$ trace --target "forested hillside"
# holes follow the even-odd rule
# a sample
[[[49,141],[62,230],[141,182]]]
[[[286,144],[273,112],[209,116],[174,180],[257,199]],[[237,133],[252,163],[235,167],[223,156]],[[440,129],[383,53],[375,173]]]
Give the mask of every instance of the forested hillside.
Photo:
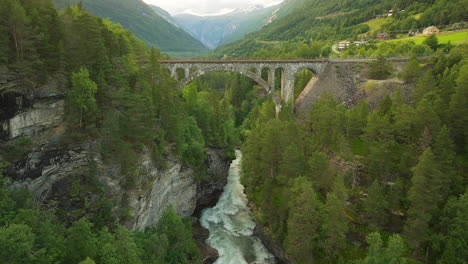
[[[54,91],[56,97],[65,96],[65,122],[63,136],[56,136],[51,144],[69,150],[83,143],[95,145],[105,163],[118,164],[118,170],[124,177],[116,182],[124,192],[126,198],[148,176],[137,170],[137,161],[142,152],[149,152],[152,162],[163,171],[169,156],[178,158],[185,167],[195,171],[200,179],[205,176],[206,147],[215,146],[231,152],[237,141],[234,112],[229,103],[222,103],[218,92],[190,93],[184,96],[167,70],[159,64],[160,52],[154,48],[149,49],[128,30],[107,20],[91,15],[81,5],[69,7],[59,14],[50,0],[0,0],[0,67],[16,74],[14,89],[24,89],[34,95],[42,85],[52,82],[61,83],[60,90]],[[118,201],[110,199],[92,160],[85,171],[70,171],[67,180],[71,182],[71,189],[64,189],[63,197],[45,201],[39,200],[26,189],[14,184],[10,168],[35,148],[48,147],[35,137],[22,136],[10,140],[2,134],[0,147],[0,262],[5,263],[201,263],[202,257],[192,238],[191,220],[182,220],[171,208],[165,212],[157,225],[143,232],[132,233],[123,225],[134,215],[129,209],[128,198]],[[1,118],[10,113],[3,103],[11,104],[2,93],[13,87],[2,86]],[[232,86],[241,81],[233,79]]]
[[[386,91],[387,95],[376,105],[370,105],[366,98],[350,109],[338,103],[332,95],[324,93],[302,120],[292,116],[288,109],[275,119],[275,105],[269,100],[251,114],[247,139],[243,146],[243,180],[249,200],[255,204],[257,217],[283,246],[296,263],[440,263],[463,264],[467,261],[468,199],[467,183],[468,155],[468,45],[462,45],[451,50],[448,55],[440,52],[425,64],[412,57],[401,77],[405,84],[394,92]],[[390,77],[390,64],[382,58],[370,65],[369,78]],[[365,89],[370,92],[375,89],[375,82],[370,81]]]
[[[115,23],[119,23],[125,28],[133,32],[136,36],[147,44],[155,47],[159,49],[163,52],[184,52],[201,53],[208,50],[202,44],[183,30],[170,23],[165,19],[159,15],[149,6],[142,1],[136,0],[83,0],[82,3],[83,7],[91,13],[102,18],[108,18]],[[68,6],[76,4],[81,1],[76,0],[53,0],[58,8],[63,10]]]
[[[219,57],[280,57],[328,57],[329,51],[322,55],[323,50],[327,50],[336,42],[346,40],[360,40],[361,36],[375,34],[367,23],[378,15],[385,14],[390,10],[394,10],[395,14],[387,24],[382,25],[380,32],[399,31],[407,33],[411,30],[419,30],[432,25],[441,26],[468,21],[468,6],[466,0],[447,1],[449,0],[411,1],[370,0],[333,0],[329,1],[311,0],[293,3],[302,5],[301,8],[295,9],[285,17],[278,19],[258,32],[250,34],[244,39],[221,47],[216,50],[214,56]]]

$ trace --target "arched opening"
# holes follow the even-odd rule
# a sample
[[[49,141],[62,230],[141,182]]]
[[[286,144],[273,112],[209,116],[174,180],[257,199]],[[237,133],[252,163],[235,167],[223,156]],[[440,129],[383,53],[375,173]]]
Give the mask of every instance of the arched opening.
[[[177,68],[176,72],[176,76],[177,80],[182,80],[187,77],[185,75],[185,70],[182,68]]]
[[[268,82],[269,81],[268,77],[269,79],[269,68],[262,68],[261,71],[261,78],[266,81]]]
[[[282,68],[276,68],[274,73],[275,77],[274,90],[279,94],[281,94],[281,89],[284,85],[285,80],[284,75],[284,69]]]
[[[295,77],[294,94],[294,101],[301,100],[312,88],[318,79],[317,75],[312,70],[308,69],[303,69],[297,73]]]

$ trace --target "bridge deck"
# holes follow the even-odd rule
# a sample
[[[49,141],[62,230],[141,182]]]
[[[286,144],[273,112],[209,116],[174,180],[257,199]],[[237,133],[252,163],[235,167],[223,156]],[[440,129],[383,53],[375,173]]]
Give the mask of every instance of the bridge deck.
[[[196,60],[178,59],[160,60],[161,63],[179,63],[184,64],[205,63],[209,64],[216,63],[318,63],[328,62],[335,63],[360,63],[373,62],[378,60],[376,59],[327,59],[322,59],[266,59],[262,60],[258,59],[250,59],[228,60]],[[410,58],[387,58],[387,61],[392,62],[407,62]]]

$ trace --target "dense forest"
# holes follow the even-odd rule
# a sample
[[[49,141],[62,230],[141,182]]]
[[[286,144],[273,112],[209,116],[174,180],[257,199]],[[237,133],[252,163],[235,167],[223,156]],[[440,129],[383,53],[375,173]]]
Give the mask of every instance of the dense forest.
[[[252,88],[251,82],[233,75],[225,96],[230,95],[230,101],[222,99],[224,94],[212,89],[208,91],[206,81],[201,79],[182,93],[167,69],[163,68],[158,61],[162,56],[155,48],[149,49],[129,31],[107,20],[93,16],[83,9],[82,5],[71,6],[59,13],[50,0],[31,1],[27,0],[0,0],[0,64],[18,73],[22,87],[35,87],[56,80],[65,83],[66,103],[66,136],[61,144],[66,146],[88,141],[98,143],[101,154],[107,162],[120,164],[121,172],[125,176],[119,184],[125,189],[130,190],[139,184],[144,176],[136,167],[138,156],[142,151],[149,151],[155,164],[164,169],[167,156],[174,156],[180,159],[184,165],[196,171],[199,178],[204,178],[206,150],[209,145],[224,148],[233,156],[233,148],[238,142],[238,136],[235,128],[236,120],[249,111],[249,106],[243,104],[244,111],[234,111],[232,104],[241,109],[236,95],[239,86]],[[192,238],[190,220],[183,220],[170,208],[163,216],[158,225],[144,232],[132,233],[121,225],[131,216],[126,207],[125,201],[121,201],[120,210],[112,212],[110,202],[104,198],[104,190],[96,174],[95,165],[89,163],[89,170],[78,175],[69,175],[73,180],[72,193],[68,194],[75,207],[65,213],[62,208],[53,204],[38,206],[35,198],[25,189],[11,188],[11,180],[7,177],[0,176],[0,260],[4,263],[200,263],[201,256]],[[0,153],[0,162],[2,170],[17,161],[32,145],[32,138],[22,137],[2,146]],[[89,192],[99,199],[88,200]]]
[[[371,106],[364,100],[349,109],[338,103],[331,95],[325,94],[315,103],[305,119],[295,119],[288,110],[275,119],[274,105],[267,100],[256,112],[256,121],[251,123],[251,130],[243,146],[243,182],[250,200],[256,205],[258,218],[270,231],[297,263],[420,263],[465,263],[468,257],[466,244],[468,221],[467,209],[468,83],[468,45],[463,45],[452,49],[448,55],[440,53],[424,64],[414,58],[408,63],[402,78],[412,90],[400,90],[386,96],[377,106]],[[386,63],[384,58],[370,65],[370,73],[385,79]]]

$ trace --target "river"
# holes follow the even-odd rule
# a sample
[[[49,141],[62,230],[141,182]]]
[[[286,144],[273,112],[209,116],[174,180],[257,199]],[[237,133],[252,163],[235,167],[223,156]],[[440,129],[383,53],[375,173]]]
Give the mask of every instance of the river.
[[[209,230],[210,235],[206,243],[219,251],[219,257],[215,264],[274,264],[274,257],[264,246],[258,237],[253,235],[255,224],[252,213],[247,205],[248,201],[244,191],[244,187],[240,182],[242,153],[236,150],[236,159],[231,164],[229,172],[228,180],[220,199],[215,207],[204,210],[200,221],[203,227]]]

